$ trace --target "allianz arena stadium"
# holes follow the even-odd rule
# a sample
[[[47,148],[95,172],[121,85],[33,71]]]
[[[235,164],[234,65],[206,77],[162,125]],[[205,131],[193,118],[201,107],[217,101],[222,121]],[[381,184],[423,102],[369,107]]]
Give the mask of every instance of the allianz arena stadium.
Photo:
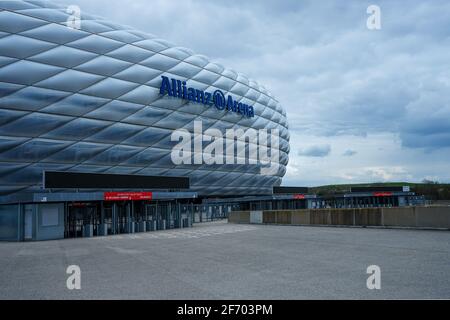
[[[244,75],[228,69],[189,49],[178,47],[163,39],[81,12],[79,24],[74,27],[68,25],[73,14],[67,7],[46,1],[0,1],[0,195],[1,203],[16,204],[20,203],[49,202],[57,193],[64,192],[68,198],[59,198],[62,202],[89,200],[75,197],[75,192],[88,191],[94,193],[105,190],[116,191],[122,187],[100,188],[88,188],[66,185],[48,190],[42,180],[47,172],[115,175],[165,177],[184,177],[189,179],[189,191],[200,197],[270,195],[274,186],[279,186],[286,170],[289,151],[289,134],[285,111],[274,97],[261,85]],[[261,174],[261,164],[239,163],[236,153],[234,164],[174,164],[170,155],[177,142],[170,139],[174,130],[183,129],[193,133],[194,121],[201,121],[204,130],[215,128],[224,132],[229,129],[279,130],[279,144],[268,143],[271,154],[279,152],[279,166],[276,173],[269,175]],[[192,99],[182,92],[182,87],[203,94]],[[148,188],[128,186],[123,189],[143,192]],[[37,199],[25,195],[46,194],[50,195]],[[167,88],[163,88],[164,78],[168,81]],[[222,102],[217,96],[217,92],[223,96]]]
[[[263,86],[241,74],[225,68],[203,56],[195,54],[189,49],[177,47],[162,39],[82,13],[79,31],[66,26],[69,16],[65,7],[37,1],[0,1],[0,110],[1,114],[0,133],[0,194],[27,190],[34,191],[41,189],[42,170],[137,174],[135,175],[189,176],[192,190],[208,195],[265,194],[270,193],[273,185],[279,185],[288,161],[289,135],[285,112],[278,102]],[[175,144],[169,140],[173,129],[185,128],[192,131],[193,120],[202,120],[204,129],[212,127],[224,130],[236,126],[257,129],[278,129],[280,133],[280,169],[276,176],[261,176],[259,166],[237,165],[231,166],[189,165],[185,167],[174,166],[170,158],[170,152]],[[160,95],[161,75],[185,81],[191,86],[207,91],[221,90],[233,96],[235,100],[254,106],[255,116],[251,118],[189,102]]]

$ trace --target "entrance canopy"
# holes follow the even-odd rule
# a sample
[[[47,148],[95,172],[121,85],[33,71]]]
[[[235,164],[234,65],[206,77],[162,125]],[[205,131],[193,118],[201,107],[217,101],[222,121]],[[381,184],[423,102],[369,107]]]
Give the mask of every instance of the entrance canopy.
[[[193,199],[197,198],[197,192],[143,192],[125,191],[123,192],[116,192],[113,194],[110,192],[69,192],[47,193],[28,193],[16,194],[8,196],[0,197],[0,204],[34,203],[57,202],[72,202],[95,201],[122,201],[127,200],[131,201],[146,200],[165,200],[188,199]],[[108,197],[116,196],[118,198],[108,198]],[[152,197],[148,198],[150,193]]]

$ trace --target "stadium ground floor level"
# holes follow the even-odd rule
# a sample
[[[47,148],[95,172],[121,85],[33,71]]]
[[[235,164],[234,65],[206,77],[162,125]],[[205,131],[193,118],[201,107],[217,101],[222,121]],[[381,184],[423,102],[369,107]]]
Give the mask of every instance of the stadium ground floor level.
[[[236,204],[239,210],[247,211],[270,210],[285,210],[308,209],[335,208],[359,208],[382,207],[397,207],[425,205],[425,197],[416,195],[412,192],[385,192],[383,193],[352,193],[329,196],[330,197],[322,197],[315,194],[283,194],[263,196],[256,196],[218,199],[210,198],[203,201],[202,203],[219,205],[220,204]]]
[[[27,204],[5,205],[0,207],[0,212],[2,223],[0,233],[3,240],[18,241],[47,240],[54,239],[104,236],[116,234],[142,232],[188,227],[193,223],[188,212],[181,212],[179,204],[168,202],[150,203],[121,201],[112,203],[96,202],[62,203]]]
[[[14,197],[0,199],[0,240],[11,241],[32,241],[87,237],[93,237],[144,232],[191,227],[193,223],[210,221],[227,218],[230,212],[235,211],[281,210],[327,208],[393,207],[401,206],[420,205],[424,198],[411,193],[383,194],[376,196],[369,194],[348,194],[326,199],[313,194],[288,194],[249,196],[230,198],[199,198],[196,192],[134,192],[96,192],[42,193],[18,195]]]
[[[142,232],[191,227],[193,223],[216,220],[226,217],[233,208],[222,205],[199,205],[194,192],[152,192],[151,199],[138,199],[150,193],[136,192],[119,193],[119,195],[132,195],[137,198],[123,200],[111,199],[105,200],[105,193],[48,193],[27,195],[20,199],[11,199],[11,203],[0,204],[0,240],[11,241],[29,241],[50,240],[68,238],[93,237]]]

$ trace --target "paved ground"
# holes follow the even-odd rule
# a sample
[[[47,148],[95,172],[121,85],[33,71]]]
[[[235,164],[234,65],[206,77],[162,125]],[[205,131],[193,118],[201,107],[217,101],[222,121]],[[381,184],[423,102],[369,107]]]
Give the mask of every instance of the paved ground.
[[[163,231],[151,233],[96,238],[27,243],[0,243],[0,299],[20,298],[43,299],[256,299],[267,299],[416,298],[450,298],[450,232],[437,231],[317,227],[236,225],[217,222],[198,225],[190,229]],[[81,267],[81,290],[70,291],[66,287],[66,267],[72,263]],[[366,268],[373,264],[381,266],[381,290],[368,290],[366,286]]]

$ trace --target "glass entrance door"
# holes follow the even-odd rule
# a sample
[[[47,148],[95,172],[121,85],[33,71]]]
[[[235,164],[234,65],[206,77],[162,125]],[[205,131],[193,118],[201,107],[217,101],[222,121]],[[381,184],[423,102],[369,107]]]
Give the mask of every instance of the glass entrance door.
[[[129,213],[129,203],[123,202],[125,203],[117,203],[117,229],[116,227],[117,233],[129,233],[129,224],[130,220]]]
[[[84,208],[76,206],[70,205],[69,204],[65,224],[65,238],[73,238],[82,237],[82,230],[84,222]]]
[[[101,218],[99,209],[97,203],[72,203],[67,206],[67,211],[65,217],[65,238],[75,238],[82,237],[86,234],[86,230],[89,231],[87,236],[93,236],[98,234],[98,230]]]

